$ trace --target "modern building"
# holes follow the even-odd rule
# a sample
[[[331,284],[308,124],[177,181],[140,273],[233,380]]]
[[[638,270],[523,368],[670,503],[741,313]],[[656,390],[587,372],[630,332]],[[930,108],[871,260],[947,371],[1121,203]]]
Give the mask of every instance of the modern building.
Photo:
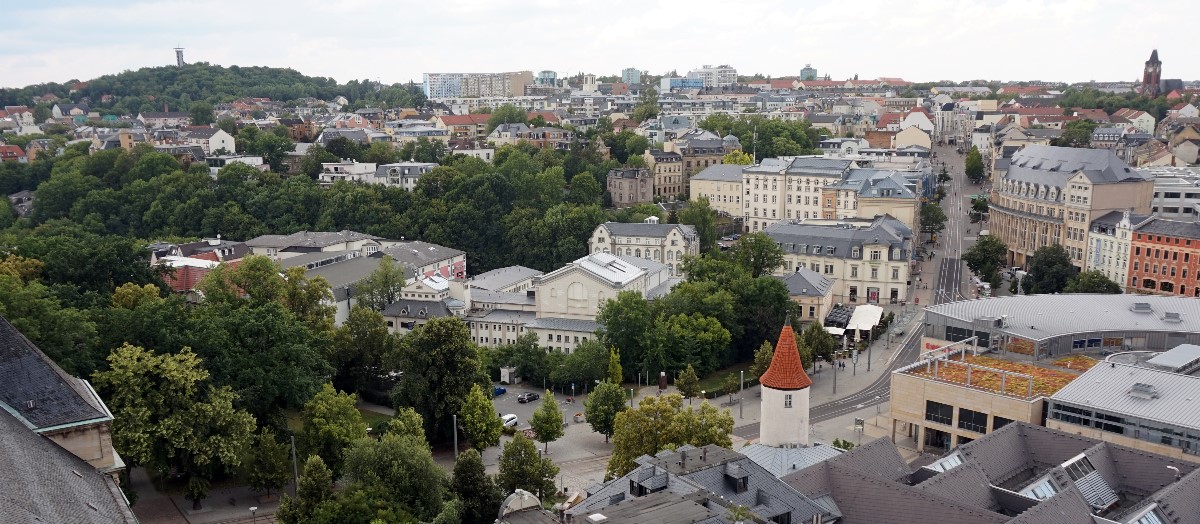
[[[1135,215],[1126,210],[1109,212],[1093,220],[1088,233],[1084,270],[1098,270],[1115,283],[1125,287],[1129,275],[1132,231],[1150,218],[1149,216]]]
[[[344,159],[338,162],[322,163],[322,170],[318,177],[318,183],[323,186],[330,186],[340,181],[365,183],[369,180],[375,180],[377,164],[373,163],[360,163],[352,159]]]
[[[666,266],[669,276],[681,275],[681,265],[685,256],[697,256],[699,252],[699,238],[694,226],[678,224],[660,224],[656,216],[651,216],[642,223],[630,223],[606,222],[597,226],[589,240],[589,253],[608,253],[652,260]]]
[[[537,85],[557,87],[558,83],[558,79],[556,71],[547,70],[538,71],[535,81]]]
[[[628,207],[643,203],[652,203],[654,199],[654,177],[647,168],[620,168],[611,170],[606,179],[607,190],[611,196],[613,207]]]
[[[728,65],[713,66],[709,65],[705,65],[697,69],[692,70],[687,73],[687,78],[691,80],[699,80],[704,88],[722,88],[731,86],[737,83],[737,73],[736,69]]]
[[[812,81],[817,79],[818,73],[817,69],[812,67],[811,64],[805,64],[804,68],[801,69],[800,76],[800,81]]]
[[[439,99],[463,97],[523,96],[525,86],[534,82],[533,74],[529,71],[489,73],[424,73],[423,78],[423,90],[429,99]]]
[[[1008,259],[1013,265],[1024,266],[1039,247],[1058,244],[1066,249],[1077,267],[1083,268],[1090,225],[1095,217],[1114,211],[1130,210],[1138,214],[1149,214],[1154,182],[1148,176],[1131,168],[1110,151],[1031,145],[1014,154],[1008,169],[994,184],[989,202],[989,231],[1009,247]]]
[[[1200,297],[1200,223],[1194,220],[1180,221],[1151,218],[1139,223],[1131,234],[1129,259],[1131,263],[1128,280],[1123,283],[1129,292],[1190,297]]]
[[[785,275],[806,268],[833,280],[833,295],[836,302],[900,303],[908,300],[914,240],[913,232],[903,223],[887,214],[870,219],[786,221],[771,225],[764,232],[784,250],[784,265],[774,271],[776,275]]]
[[[621,75],[622,82],[628,85],[637,85],[641,83],[642,72],[636,68],[629,67],[622,70]]]
[[[782,478],[788,485],[831,510],[835,517],[822,521],[843,524],[874,524],[880,522],[952,522],[958,524],[1135,524],[1200,523],[1200,475],[1195,464],[1067,432],[1015,422],[939,457],[908,464],[890,441],[881,438]]]

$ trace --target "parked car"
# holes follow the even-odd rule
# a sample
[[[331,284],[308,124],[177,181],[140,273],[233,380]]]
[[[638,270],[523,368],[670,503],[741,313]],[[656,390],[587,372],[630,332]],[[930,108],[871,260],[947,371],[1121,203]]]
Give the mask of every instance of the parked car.
[[[499,386],[495,386],[493,390],[493,397],[498,397],[503,395],[507,393],[507,389],[505,387]]]
[[[531,402],[540,398],[540,394],[533,392],[528,392],[520,394],[517,398],[518,403],[526,403]]]
[[[518,419],[517,415],[513,414],[505,414],[500,417],[504,427],[515,427],[518,423]]]

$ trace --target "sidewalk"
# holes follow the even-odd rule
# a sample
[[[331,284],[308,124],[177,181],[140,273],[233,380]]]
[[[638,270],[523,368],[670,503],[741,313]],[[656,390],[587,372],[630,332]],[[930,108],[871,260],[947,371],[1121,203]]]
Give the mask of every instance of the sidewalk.
[[[203,501],[201,511],[192,511],[192,502],[180,495],[172,495],[158,491],[143,468],[134,468],[130,473],[130,483],[139,496],[132,509],[141,524],[231,524],[244,522],[275,523],[274,513],[278,507],[279,493],[273,493],[272,500],[259,501],[259,494],[243,486],[212,489],[208,498]],[[250,510],[251,506],[258,508],[253,516]]]

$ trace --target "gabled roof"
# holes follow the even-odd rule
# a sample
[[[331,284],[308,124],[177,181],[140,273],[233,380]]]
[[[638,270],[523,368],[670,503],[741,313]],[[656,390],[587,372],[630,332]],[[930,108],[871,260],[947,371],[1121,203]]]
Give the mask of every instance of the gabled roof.
[[[343,242],[367,239],[380,241],[381,237],[348,230],[343,230],[338,232],[315,232],[303,231],[287,235],[262,235],[244,242],[248,247],[270,247],[284,249],[296,247],[325,247]]]
[[[512,285],[523,280],[530,279],[543,274],[543,272],[538,270],[518,265],[495,269],[475,276],[468,281],[471,288],[495,291]]]
[[[611,235],[637,237],[646,237],[665,238],[673,231],[678,230],[685,239],[693,240],[698,236],[694,226],[682,224],[654,224],[641,222],[637,223],[605,222],[604,227],[609,231]]]
[[[1116,157],[1112,151],[1105,149],[1090,149],[1061,147],[1038,145],[1029,145],[1015,154],[1005,178],[1018,181],[1061,187],[1077,172],[1083,173],[1092,183],[1103,184],[1147,180],[1147,176],[1130,168],[1125,162]]]
[[[805,372],[799,354],[794,331],[789,323],[785,323],[781,331],[770,366],[760,379],[762,385],[773,389],[786,391],[803,389],[808,387],[813,383]]]
[[[745,166],[734,164],[716,164],[709,167],[689,178],[690,180],[720,181],[725,182],[741,182],[743,169]]]
[[[788,287],[789,295],[796,296],[801,296],[822,297],[829,293],[832,287],[833,280],[823,276],[805,267],[803,267],[798,270],[785,276],[776,276]]]
[[[0,316],[0,400],[15,414],[21,417],[35,428],[40,429],[102,419],[112,419],[111,415],[86,381],[70,375],[63,370],[5,319]]]
[[[1,521],[16,523],[58,523],[89,524],[134,523],[138,522],[119,487],[111,476],[100,472],[86,462],[49,439],[35,433],[21,421],[5,410],[0,410],[0,482],[5,487],[0,493]]]

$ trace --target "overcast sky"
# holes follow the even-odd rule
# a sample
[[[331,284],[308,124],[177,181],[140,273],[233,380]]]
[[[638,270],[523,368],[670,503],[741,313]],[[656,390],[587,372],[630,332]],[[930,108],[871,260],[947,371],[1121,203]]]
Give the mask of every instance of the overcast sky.
[[[618,74],[623,67],[634,67],[655,73],[728,63],[742,74],[796,75],[807,62],[835,79],[899,77],[912,81],[987,79],[1014,80],[1132,80],[1139,77],[1152,48],[1158,48],[1165,78],[1200,78],[1200,54],[1192,34],[1167,18],[1194,11],[1191,1],[1157,0],[1152,10],[1126,0],[898,0],[816,1],[802,0],[696,0],[659,3],[645,0],[497,0],[377,1],[355,0],[227,0],[88,2],[76,1],[4,2],[0,7],[0,86],[12,87],[41,82],[85,79],[129,69],[174,64],[173,46],[183,46],[187,62],[288,67],[312,76],[331,76],[340,81],[368,78],[390,83],[421,79],[422,72],[489,72],[548,69],[566,73]]]

